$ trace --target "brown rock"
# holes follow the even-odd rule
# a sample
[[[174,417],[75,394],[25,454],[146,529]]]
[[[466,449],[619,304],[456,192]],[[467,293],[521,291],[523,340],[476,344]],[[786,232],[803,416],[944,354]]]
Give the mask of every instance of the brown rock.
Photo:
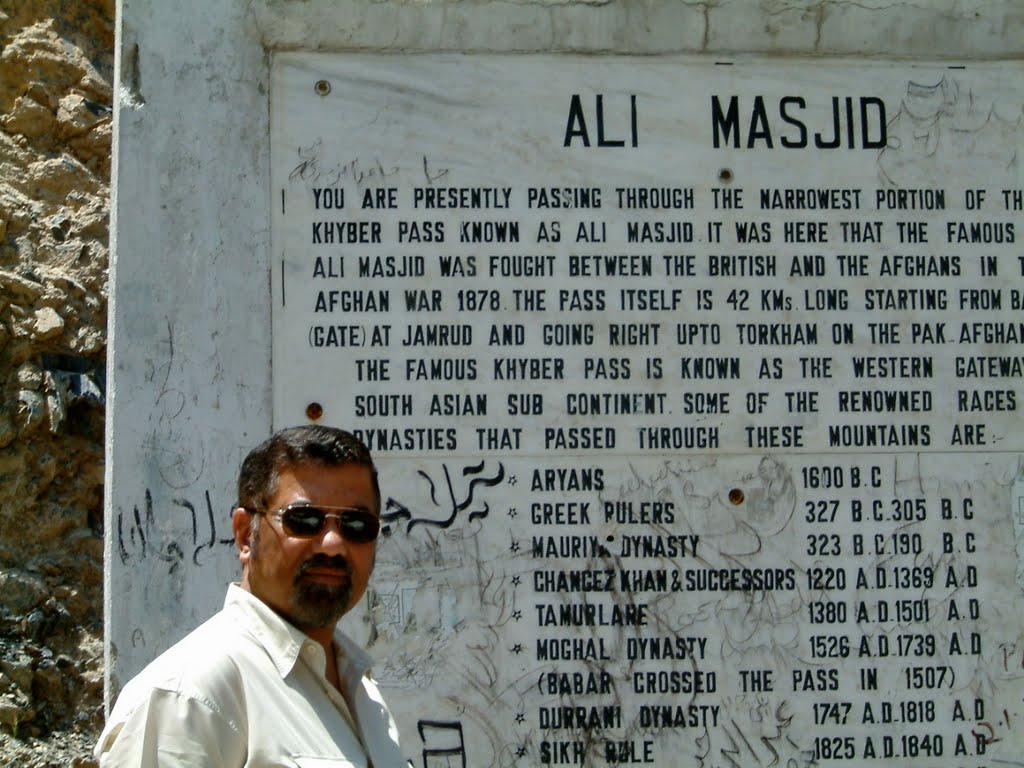
[[[51,307],[43,307],[35,312],[33,327],[33,338],[38,341],[43,341],[51,339],[61,335],[64,329],[64,321],[58,313]]]
[[[37,390],[41,388],[43,381],[43,373],[39,366],[34,363],[25,363],[19,367],[15,375],[15,383],[20,387],[33,390]]]
[[[5,291],[17,299],[24,301],[33,301],[42,295],[44,290],[44,286],[36,282],[20,276],[11,272],[0,270],[0,290]]]
[[[56,122],[58,126],[58,137],[65,139],[80,136],[89,131],[99,122],[110,118],[109,109],[104,112],[101,108],[90,106],[92,103],[79,93],[70,93],[61,99],[56,115]]]
[[[28,169],[27,185],[33,196],[51,204],[58,205],[65,201],[72,190],[87,191],[93,193],[98,192],[98,180],[80,161],[67,153],[58,158],[45,158],[32,163]]]
[[[12,443],[17,435],[17,431],[13,423],[8,415],[4,413],[0,413],[0,448],[4,448]]]
[[[47,107],[28,97],[19,97],[15,103],[12,112],[0,119],[0,124],[7,132],[31,138],[43,136],[54,130],[56,123],[53,112]]]
[[[40,393],[30,390],[18,390],[17,415],[20,433],[24,435],[32,432],[42,423],[45,413],[45,400]]]
[[[26,692],[31,691],[31,686],[33,674],[31,658],[25,654],[19,653],[10,658],[0,658],[0,671],[12,680],[17,687]]]
[[[32,692],[34,700],[55,701],[61,701],[64,697],[64,676],[52,660],[44,659],[38,665],[33,676],[32,687]]]
[[[35,717],[35,711],[25,703],[20,703],[12,696],[5,694],[0,697],[0,723],[14,729],[20,724],[32,721]]]
[[[71,139],[68,144],[76,157],[85,162],[93,174],[105,177],[110,175],[110,156],[112,136],[112,122],[109,118],[94,126],[84,134]]]
[[[0,571],[0,605],[15,614],[21,614],[30,610],[44,601],[49,593],[49,589],[43,580],[36,576],[22,571]]]

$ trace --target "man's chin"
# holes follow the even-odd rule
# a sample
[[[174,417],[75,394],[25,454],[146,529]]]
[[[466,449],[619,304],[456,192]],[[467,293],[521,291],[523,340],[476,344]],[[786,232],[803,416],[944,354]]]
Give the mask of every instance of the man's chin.
[[[296,588],[292,603],[292,621],[300,628],[312,628],[317,629],[333,626],[347,611],[351,595],[351,585],[347,582],[334,584],[304,579]]]

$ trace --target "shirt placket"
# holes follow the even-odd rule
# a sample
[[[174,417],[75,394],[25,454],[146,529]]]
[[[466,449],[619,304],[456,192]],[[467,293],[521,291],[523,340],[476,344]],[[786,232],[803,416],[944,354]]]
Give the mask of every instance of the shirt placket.
[[[351,709],[342,693],[330,683],[326,676],[326,656],[321,646],[310,641],[305,643],[302,652],[302,657],[311,670],[332,703],[343,717],[360,744],[367,759],[367,768],[373,768],[363,737]],[[341,677],[342,662],[338,659],[339,677]]]

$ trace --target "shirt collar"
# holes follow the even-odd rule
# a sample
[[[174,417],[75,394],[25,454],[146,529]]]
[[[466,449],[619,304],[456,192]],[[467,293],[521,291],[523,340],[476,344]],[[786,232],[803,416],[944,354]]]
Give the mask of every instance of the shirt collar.
[[[336,628],[334,634],[334,642],[337,650],[336,654],[339,668],[339,673],[345,680],[349,690],[355,690],[358,681],[363,677],[369,674],[373,661],[370,655],[338,629]]]
[[[319,649],[320,645],[284,619],[261,600],[236,583],[231,583],[228,588],[224,605],[226,611],[237,613],[248,629],[266,650],[282,678],[287,676],[293,669],[307,643],[312,644]],[[333,638],[338,654],[339,672],[350,686],[367,673],[372,665],[372,658],[361,648],[336,627]]]

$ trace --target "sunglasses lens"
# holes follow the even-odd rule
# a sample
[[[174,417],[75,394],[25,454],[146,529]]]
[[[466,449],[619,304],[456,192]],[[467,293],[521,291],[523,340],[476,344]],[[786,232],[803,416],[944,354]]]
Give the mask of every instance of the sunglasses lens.
[[[344,513],[341,519],[341,530],[344,537],[352,542],[361,543],[372,541],[377,537],[379,530],[379,519],[371,513],[353,510]]]
[[[320,533],[329,514],[316,507],[310,506],[287,507],[281,514],[282,526],[288,535],[298,537],[310,537]],[[362,543],[373,541],[378,536],[380,524],[377,516],[365,510],[345,510],[338,515],[339,527],[343,537],[351,542]]]
[[[316,535],[324,525],[325,515],[322,511],[314,507],[305,506],[299,507],[289,507],[281,514],[281,521],[285,531],[292,536],[302,537]]]

